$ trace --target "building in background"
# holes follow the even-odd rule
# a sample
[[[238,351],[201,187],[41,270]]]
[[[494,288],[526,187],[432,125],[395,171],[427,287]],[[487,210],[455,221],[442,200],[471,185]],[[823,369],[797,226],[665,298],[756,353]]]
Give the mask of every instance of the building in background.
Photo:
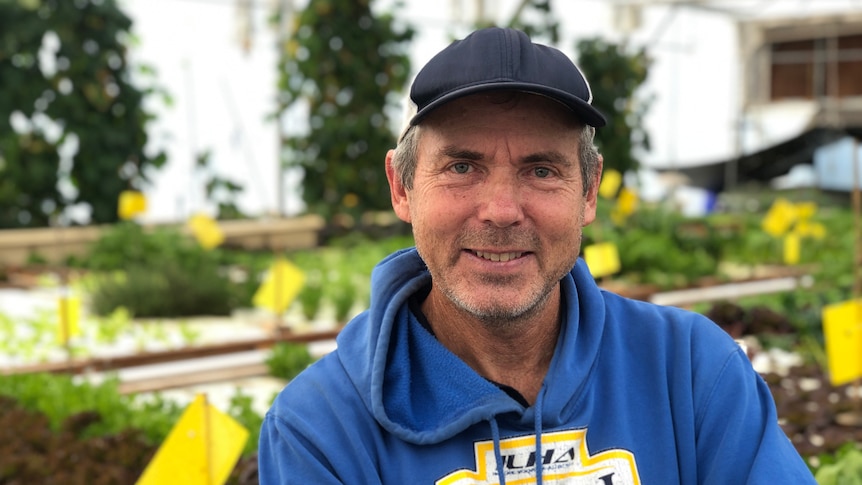
[[[656,151],[651,166],[665,170],[679,169],[695,185],[714,191],[719,191],[752,181],[766,183],[777,179],[784,186],[803,184],[818,186],[817,174],[824,171],[813,169],[817,149],[849,135],[858,136],[862,127],[862,3],[846,0],[779,0],[765,1],[619,1],[625,8],[654,9],[679,12],[666,29],[671,36],[674,24],[713,25],[691,38],[689,57],[693,63],[679,67],[673,82],[688,85],[687,79],[704,87],[696,94],[685,88],[663,91],[665,99],[676,98],[672,105],[703,106],[707,98],[714,97],[729,108],[703,111],[679,125],[675,122],[671,125],[681,139],[690,139],[702,147],[688,152],[683,145],[668,141],[675,149],[663,158]],[[708,44],[722,45],[723,55],[710,54]],[[831,167],[850,167],[850,160],[846,160]],[[851,151],[825,151],[837,156]],[[850,181],[850,174],[845,169],[841,176]],[[718,81],[709,84],[709,76]]]

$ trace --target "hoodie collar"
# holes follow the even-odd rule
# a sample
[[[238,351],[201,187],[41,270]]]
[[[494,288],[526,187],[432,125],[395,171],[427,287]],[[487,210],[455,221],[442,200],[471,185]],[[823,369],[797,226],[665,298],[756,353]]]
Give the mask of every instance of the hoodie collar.
[[[430,274],[414,248],[397,252],[380,262],[372,274],[371,303],[369,309],[343,330],[338,338],[340,358],[348,375],[363,395],[364,401],[381,426],[405,441],[417,444],[432,444],[446,440],[479,422],[490,421],[507,412],[522,425],[549,428],[563,423],[574,412],[576,400],[586,382],[597,353],[602,325],[579,325],[587,312],[588,321],[603,321],[603,304],[584,309],[581,302],[602,300],[597,287],[582,261],[561,282],[567,309],[554,356],[542,387],[544,409],[537,414],[534,406],[526,410],[497,386],[483,378],[441,344],[423,328],[409,310],[407,302],[410,296],[430,282]],[[597,292],[588,297],[584,292]]]

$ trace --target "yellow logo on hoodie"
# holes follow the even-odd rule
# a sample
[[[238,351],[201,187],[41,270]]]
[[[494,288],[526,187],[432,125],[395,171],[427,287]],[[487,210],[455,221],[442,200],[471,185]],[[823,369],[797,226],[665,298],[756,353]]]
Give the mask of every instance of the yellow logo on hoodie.
[[[586,445],[586,428],[542,434],[541,458],[543,482],[547,484],[562,483],[574,485],[641,485],[633,454],[629,450],[617,449],[606,450],[591,456]],[[535,435],[500,440],[499,452],[502,458],[507,485],[536,484],[536,462]],[[497,463],[493,440],[476,442],[474,449],[476,460],[476,470],[458,470],[437,481],[436,485],[489,485],[498,484]]]

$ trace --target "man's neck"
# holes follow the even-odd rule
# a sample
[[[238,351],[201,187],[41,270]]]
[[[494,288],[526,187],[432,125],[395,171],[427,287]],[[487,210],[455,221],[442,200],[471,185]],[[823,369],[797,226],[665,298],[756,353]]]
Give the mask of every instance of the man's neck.
[[[433,289],[422,305],[422,311],[427,318],[434,334],[441,343],[485,378],[515,388],[530,404],[534,402],[551,362],[559,333],[561,318],[559,290],[555,291],[537,312],[518,320],[497,323],[483,321],[454,306],[449,299]]]

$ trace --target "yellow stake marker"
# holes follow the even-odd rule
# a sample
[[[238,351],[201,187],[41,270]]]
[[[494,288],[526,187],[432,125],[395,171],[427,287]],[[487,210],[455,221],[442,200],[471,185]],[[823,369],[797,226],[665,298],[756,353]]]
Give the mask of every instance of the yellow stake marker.
[[[220,245],[224,242],[224,236],[216,221],[212,218],[203,214],[196,214],[189,219],[188,224],[193,235],[202,247],[206,249],[212,249]]]
[[[783,198],[777,198],[774,202],[767,213],[762,222],[762,226],[765,232],[775,237],[779,237],[787,232],[795,221],[797,216],[797,209],[795,205]]]
[[[249,432],[233,419],[208,403],[204,395],[200,394],[185,410],[135,485],[157,485],[170,484],[199,485],[223,485],[228,478],[248,439]]]
[[[831,385],[838,386],[850,382],[862,377],[862,298],[825,306],[822,312],[823,327]]]
[[[800,259],[800,236],[795,233],[789,233],[784,236],[783,243],[783,257],[785,264],[792,265],[798,264]]]
[[[617,193],[622,183],[622,175],[616,170],[611,169],[603,172],[599,190],[599,195],[604,198],[609,199],[613,198]]]
[[[147,207],[147,200],[143,193],[136,191],[129,190],[121,192],[118,203],[118,216],[123,220],[129,220],[133,218],[137,215],[146,211]]]
[[[594,278],[599,278],[620,272],[621,266],[618,249],[614,243],[599,243],[588,246],[584,248],[584,258],[591,273]]]
[[[809,219],[815,215],[817,211],[817,204],[813,202],[800,202],[795,204],[796,214],[797,220],[804,221]]]
[[[57,334],[57,341],[62,345],[67,345],[72,338],[80,334],[79,320],[80,312],[80,299],[65,295],[58,298],[58,312],[59,322]]]
[[[298,295],[305,282],[305,274],[297,267],[284,258],[279,258],[271,266],[265,279],[253,297],[253,304],[258,307],[266,308],[277,314],[284,312]]]

